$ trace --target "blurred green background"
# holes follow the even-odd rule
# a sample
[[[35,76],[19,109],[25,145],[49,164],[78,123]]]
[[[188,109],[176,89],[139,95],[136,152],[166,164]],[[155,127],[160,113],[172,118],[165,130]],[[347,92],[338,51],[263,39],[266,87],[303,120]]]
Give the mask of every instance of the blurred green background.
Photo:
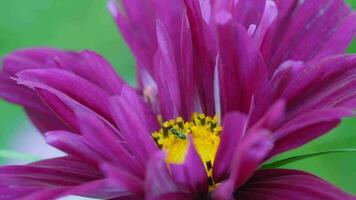
[[[116,68],[119,73],[127,80],[132,83],[134,82],[134,61],[129,50],[119,34],[113,21],[106,8],[106,0],[0,0],[0,57],[16,49],[20,48],[36,46],[48,46],[76,50],[91,49],[98,52],[109,60]],[[326,179],[347,191],[356,194],[356,153],[339,153],[341,154],[327,155],[309,159],[290,164],[286,167],[306,170]],[[345,148],[356,148],[356,119],[346,119],[337,129],[315,141],[296,150],[280,156],[279,158],[288,156],[325,150]],[[0,99],[0,164],[4,164],[6,160],[1,157],[1,150],[10,150],[9,144],[16,140],[18,133],[26,127],[28,123],[23,111],[19,107],[8,104]],[[356,41],[349,47],[349,52],[356,52]],[[356,0],[348,0],[354,9],[356,8]]]

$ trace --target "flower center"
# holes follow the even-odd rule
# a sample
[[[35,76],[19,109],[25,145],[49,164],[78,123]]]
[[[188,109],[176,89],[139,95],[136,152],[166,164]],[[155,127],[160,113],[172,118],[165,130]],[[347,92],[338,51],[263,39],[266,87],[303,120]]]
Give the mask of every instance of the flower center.
[[[220,136],[222,129],[218,122],[218,118],[216,116],[212,117],[206,116],[204,114],[200,114],[194,113],[191,121],[186,122],[180,117],[165,122],[161,124],[162,128],[158,131],[153,133],[152,135],[158,145],[162,150],[167,152],[167,156],[166,161],[168,163],[180,164],[184,163],[188,148],[189,141],[187,137],[191,137],[196,150],[204,164],[207,171],[210,176],[211,174],[212,167],[214,163],[215,157],[220,141]]]

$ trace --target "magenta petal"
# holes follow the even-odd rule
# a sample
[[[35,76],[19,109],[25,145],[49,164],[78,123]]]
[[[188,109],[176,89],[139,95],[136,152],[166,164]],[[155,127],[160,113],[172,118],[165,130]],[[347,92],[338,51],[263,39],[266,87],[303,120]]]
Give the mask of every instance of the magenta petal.
[[[99,86],[107,92],[112,95],[121,93],[121,90],[124,84],[123,80],[118,76],[115,70],[108,61],[106,61],[103,57],[96,53],[92,51],[87,50],[80,53],[88,64],[83,72],[87,73],[85,75],[85,77],[83,73],[81,75],[88,80],[89,80]]]
[[[144,120],[140,114],[141,110],[139,104],[137,104],[137,98],[135,94],[127,96],[126,97],[124,93],[121,97],[117,96],[112,98],[111,104],[112,112],[113,117],[118,128],[122,134],[122,137],[127,144],[127,147],[132,155],[135,156],[141,165],[145,166],[148,160],[152,154],[158,150],[158,148],[150,134],[151,134],[145,125]]]
[[[224,119],[223,130],[219,147],[217,151],[216,156],[214,163],[213,170],[213,176],[215,181],[220,181],[228,177],[229,173],[229,169],[234,152],[240,143],[245,132],[246,128],[247,117],[245,115],[238,113],[228,113]]]
[[[191,138],[189,138],[189,144],[188,151],[183,164],[171,164],[170,167],[174,181],[180,184],[187,186],[192,193],[206,193],[208,190],[208,176],[206,170],[202,161],[195,148]]]
[[[56,147],[58,149],[71,155],[74,155],[93,165],[99,166],[99,163],[103,160],[105,160],[104,156],[97,152],[87,143],[85,141],[83,137],[79,135],[72,133],[64,131],[51,131],[53,132],[48,132],[45,134],[46,138],[46,142],[52,146]]]
[[[177,192],[181,192],[180,190],[172,178],[165,162],[165,157],[162,152],[159,151],[154,154],[153,154],[148,163],[146,169],[145,190],[146,198],[147,200],[151,200],[159,197],[160,196],[168,194]]]
[[[356,79],[355,75],[356,69],[356,55],[344,55],[342,56],[335,56],[324,60],[316,64],[311,64],[304,67],[303,71],[293,78],[283,92],[282,97],[288,101],[288,106],[290,111],[290,115],[294,115],[318,108],[343,107],[343,103],[356,98],[356,93],[353,91],[356,86]]]
[[[223,181],[217,186],[212,195],[214,198],[223,200],[224,199],[231,199],[235,189],[239,187],[247,181],[253,174],[266,157],[273,146],[273,142],[269,131],[261,129],[248,134],[240,143],[234,153],[231,163],[229,171],[230,171],[229,177]]]
[[[112,185],[123,191],[123,195],[121,196],[131,196],[129,195],[141,196],[141,199],[144,195],[144,180],[125,171],[115,167],[115,166],[108,164],[102,164],[101,168],[107,176],[110,182],[112,182]]]
[[[154,199],[155,200],[169,200],[167,199],[172,200],[192,200],[192,199],[191,195],[190,195],[186,193],[180,193],[176,192],[178,193],[171,193],[162,195]]]
[[[160,102],[161,106],[161,110],[163,117],[163,119],[167,120],[172,119],[178,117],[181,112],[181,97],[178,79],[177,65],[175,61],[176,60],[173,49],[172,42],[169,37],[168,33],[165,26],[161,21],[157,21],[157,36],[158,50],[156,55],[157,57],[155,65],[158,66],[157,72],[156,73],[158,77],[158,86]]]
[[[202,12],[205,9],[201,9],[200,1],[190,0],[184,0],[185,5],[190,29],[192,33],[193,51],[194,58],[193,63],[194,69],[194,76],[196,79],[196,83],[201,103],[203,112],[209,115],[213,115],[215,110],[214,107],[214,95],[213,90],[214,70],[216,55],[216,39],[209,26],[205,20]]]
[[[80,77],[74,74],[67,71],[55,69],[39,69],[35,70],[28,70],[17,73],[18,79],[18,83],[25,85],[31,88],[40,88],[48,91],[54,94],[58,92],[62,93],[71,98],[91,109],[106,118],[110,120],[110,112],[108,108],[101,105],[108,105],[109,101],[109,95],[103,90],[99,87]]]
[[[78,185],[84,184],[101,179],[102,175],[94,168],[73,157],[65,157],[46,160],[22,166],[10,166],[0,167],[0,180],[1,192],[0,199],[19,199],[29,195],[38,191],[43,191],[52,189],[57,194],[62,191],[63,188],[70,188],[75,187]]]
[[[315,176],[302,171],[282,169],[273,169],[269,170],[263,170],[259,171],[241,188],[236,193],[236,199],[257,200],[286,200],[284,199],[295,200],[305,199],[312,200],[321,200],[319,199],[328,200],[355,200],[356,197],[349,195],[327,182]]]
[[[274,132],[275,146],[273,150],[270,154],[272,156],[288,150],[290,150],[300,146],[326,133],[330,130],[336,127],[340,122],[340,118],[352,115],[351,111],[344,109],[336,109],[324,109],[313,111],[307,112],[303,114],[299,115],[285,124],[279,129]]]
[[[278,0],[276,2],[279,12],[276,25],[269,33],[266,39],[264,48],[268,49],[269,53],[266,57],[267,62],[273,71],[283,62],[287,60],[300,60],[305,62],[313,60],[315,58],[320,59],[335,54],[343,53],[351,41],[356,31],[356,23],[348,23],[352,20],[355,21],[355,16],[345,2],[340,0],[326,0],[321,3],[316,3],[312,1],[304,1],[300,3],[293,0]],[[271,45],[266,41],[272,41]]]
[[[116,166],[120,166],[120,169],[126,171],[126,173],[132,173],[138,175],[136,176],[144,177],[144,169],[139,164],[135,158],[127,151],[126,146],[123,141],[119,137],[119,132],[115,128],[108,124],[104,123],[99,119],[94,116],[87,113],[78,113],[81,131],[83,141],[98,153],[105,157],[106,161],[116,165]]]
[[[122,85],[121,80],[115,73],[104,59],[92,52],[87,51],[82,53],[68,52],[60,50],[48,48],[35,48],[31,49],[25,49],[16,51],[8,55],[4,59],[3,68],[0,77],[0,96],[11,102],[24,106],[30,117],[43,133],[50,130],[56,130],[63,129],[73,131],[72,127],[66,127],[68,124],[63,123],[60,119],[56,119],[58,116],[49,110],[47,106],[37,97],[36,93],[25,87],[15,84],[17,83],[10,78],[14,78],[16,73],[26,70],[39,69],[45,70],[54,69],[60,69],[74,74],[100,87],[104,90],[109,93],[114,90],[119,91]],[[107,81],[110,77],[110,82],[115,83],[114,89],[109,87]],[[45,123],[39,122],[39,119],[43,119],[47,119]]]
[[[251,128],[265,128],[269,130],[274,130],[275,128],[280,126],[280,125],[284,120],[285,116],[285,112],[286,102],[283,100],[278,100],[278,101],[271,105],[269,109],[261,117],[261,113],[257,112],[253,109],[253,113],[252,116],[249,116],[249,123],[254,126]],[[254,124],[254,119],[260,119],[255,123]]]
[[[248,35],[244,27],[233,20],[231,13],[226,12],[222,12],[217,15],[219,46],[220,75],[219,79],[221,83],[220,84],[221,99],[223,107],[223,113],[226,113],[230,111],[238,111],[247,113],[249,112],[253,95],[260,90],[267,80],[267,69],[264,63],[262,55],[260,55],[259,49]]]
[[[25,110],[31,121],[39,130],[40,132],[44,133],[51,130],[65,130],[72,131],[72,129],[71,129],[62,122],[54,113],[50,114],[49,114],[46,112],[41,112],[37,110],[29,108],[25,108]]]
[[[94,181],[82,184],[77,186],[71,187],[63,187],[50,189],[46,189],[32,193],[27,195],[23,198],[20,198],[20,200],[56,200],[61,197],[72,195],[81,196],[98,199],[110,199],[122,196],[126,196],[127,192],[108,184],[107,180],[97,180],[99,181]]]
[[[235,190],[234,183],[231,179],[220,184],[219,185],[212,193],[212,195],[211,195],[214,200],[235,200],[235,198],[233,198],[233,192],[231,192]]]
[[[248,133],[247,135],[240,144],[237,148],[233,156],[232,165],[231,163],[230,170],[231,170],[229,180],[233,181],[236,187],[241,185],[250,178],[255,171],[263,161],[273,147],[273,141],[269,131],[262,129],[258,130],[253,130],[253,133]]]
[[[133,0],[126,0],[120,1],[114,0],[110,0],[108,4],[109,9],[122,33],[122,34],[132,51],[139,63],[145,67],[151,74],[153,67],[151,61],[157,48],[156,42],[155,23],[154,13],[155,13],[154,7],[146,0],[141,1]],[[137,8],[146,8],[139,11]]]

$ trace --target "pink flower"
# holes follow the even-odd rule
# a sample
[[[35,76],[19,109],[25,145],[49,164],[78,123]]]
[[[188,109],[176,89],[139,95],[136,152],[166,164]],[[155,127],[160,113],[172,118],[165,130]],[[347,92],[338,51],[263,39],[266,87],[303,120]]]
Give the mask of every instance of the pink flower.
[[[356,15],[340,0],[305,1],[289,0],[210,0],[172,0],[168,1],[150,0],[110,0],[109,8],[136,58],[138,73],[138,88],[132,88],[123,81],[105,59],[91,51],[67,52],[55,49],[39,48],[20,50],[5,57],[0,78],[0,96],[9,101],[23,106],[29,117],[44,135],[49,144],[65,152],[69,156],[37,162],[22,166],[5,166],[0,168],[0,200],[17,199],[52,199],[68,195],[76,195],[107,199],[252,199],[256,200],[301,199],[351,200],[355,198],[323,180],[305,172],[285,169],[260,169],[264,162],[275,155],[300,146],[322,135],[338,125],[342,117],[352,116],[356,105],[356,55],[342,55],[356,32]]]

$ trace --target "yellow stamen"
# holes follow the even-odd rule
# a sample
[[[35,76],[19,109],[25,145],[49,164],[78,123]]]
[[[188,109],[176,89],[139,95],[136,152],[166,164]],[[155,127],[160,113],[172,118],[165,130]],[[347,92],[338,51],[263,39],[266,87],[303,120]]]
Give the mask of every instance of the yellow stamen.
[[[167,152],[167,156],[166,161],[168,163],[180,164],[184,163],[186,155],[188,148],[188,134],[192,139],[193,143],[200,157],[204,164],[208,174],[210,178],[212,174],[212,167],[214,163],[215,157],[218,147],[220,143],[220,136],[222,128],[218,123],[218,119],[216,116],[214,117],[205,116],[204,114],[200,114],[194,113],[191,121],[185,122],[181,117],[171,120],[162,123],[162,128],[156,132],[153,133],[153,137],[158,145],[162,150]]]

